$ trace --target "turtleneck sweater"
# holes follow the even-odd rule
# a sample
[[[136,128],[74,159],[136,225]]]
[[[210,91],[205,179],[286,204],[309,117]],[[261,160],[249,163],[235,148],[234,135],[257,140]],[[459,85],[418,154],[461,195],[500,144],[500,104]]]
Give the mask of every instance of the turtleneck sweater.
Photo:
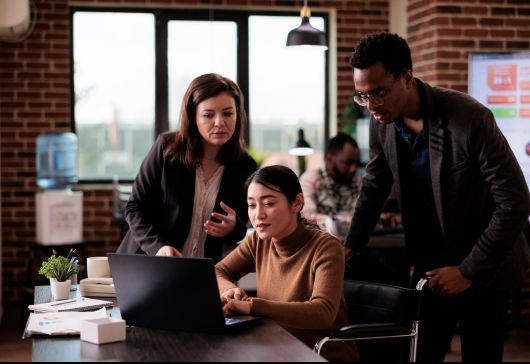
[[[255,272],[257,280],[257,297],[253,299],[250,315],[269,317],[311,348],[322,338],[328,336],[335,329],[348,325],[347,307],[343,295],[343,282],[345,262],[342,242],[332,235],[309,226],[306,220],[302,220],[295,231],[283,239],[261,239],[256,231],[245,239],[237,249],[216,265],[217,280],[221,294],[229,289],[237,287],[234,283],[250,272]],[[329,361],[360,361],[354,342],[345,343],[326,343],[320,354]]]

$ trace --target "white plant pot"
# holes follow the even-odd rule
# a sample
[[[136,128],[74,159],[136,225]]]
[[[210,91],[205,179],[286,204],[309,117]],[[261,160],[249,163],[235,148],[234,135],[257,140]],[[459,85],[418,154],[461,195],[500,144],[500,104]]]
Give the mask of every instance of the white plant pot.
[[[68,280],[64,282],[58,282],[54,279],[51,279],[51,289],[54,299],[59,300],[65,300],[69,298],[70,292],[71,281],[69,280]]]

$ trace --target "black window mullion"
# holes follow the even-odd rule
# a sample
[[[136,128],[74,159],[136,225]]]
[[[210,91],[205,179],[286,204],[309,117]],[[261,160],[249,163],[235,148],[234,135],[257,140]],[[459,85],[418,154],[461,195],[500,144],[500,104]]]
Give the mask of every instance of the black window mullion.
[[[159,134],[168,130],[169,126],[168,77],[168,58],[167,54],[168,34],[168,18],[156,11],[155,34],[155,119],[155,141]]]
[[[237,66],[238,78],[237,82],[244,97],[244,109],[247,114],[247,118],[245,128],[244,140],[247,147],[250,145],[250,122],[249,117],[250,113],[249,106],[249,18],[250,14],[242,14],[242,16],[238,17],[237,26],[238,41],[237,48]]]

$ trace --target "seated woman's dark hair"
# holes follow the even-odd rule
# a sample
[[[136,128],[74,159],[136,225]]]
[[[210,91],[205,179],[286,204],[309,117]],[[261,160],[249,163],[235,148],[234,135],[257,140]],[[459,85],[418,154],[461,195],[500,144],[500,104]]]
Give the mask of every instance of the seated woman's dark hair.
[[[291,205],[294,202],[299,193],[303,193],[298,177],[290,168],[279,165],[274,165],[272,166],[264,167],[258,170],[248,177],[244,185],[245,191],[248,195],[248,189],[251,183],[258,183],[274,191],[284,194]],[[303,220],[300,212],[298,212],[298,219],[299,221]],[[318,228],[317,224],[309,223],[313,227]],[[304,204],[302,204],[300,211],[303,209]]]
[[[171,158],[171,162],[178,160],[191,170],[195,170],[202,162],[204,152],[202,147],[201,136],[196,123],[196,108],[201,102],[224,93],[231,95],[235,101],[237,118],[233,136],[227,143],[223,145],[217,156],[217,161],[224,165],[238,161],[247,154],[244,144],[244,129],[246,122],[246,114],[244,108],[243,96],[240,89],[235,82],[218,74],[210,73],[195,78],[191,83],[182,101],[179,121],[178,132],[169,134],[166,138],[166,149],[163,157]]]
[[[350,61],[352,68],[365,69],[370,67],[380,60],[383,63],[386,71],[392,73],[396,78],[406,69],[412,71],[412,59],[410,49],[405,39],[396,34],[386,32],[370,33],[360,40],[356,46]]]

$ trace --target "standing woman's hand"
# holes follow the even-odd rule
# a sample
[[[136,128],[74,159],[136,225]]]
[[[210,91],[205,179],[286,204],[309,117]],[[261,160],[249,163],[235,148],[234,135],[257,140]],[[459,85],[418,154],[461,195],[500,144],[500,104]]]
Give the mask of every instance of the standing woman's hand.
[[[222,221],[220,223],[216,223],[210,220],[203,225],[206,227],[206,233],[212,236],[217,237],[224,237],[231,233],[236,226],[237,218],[235,211],[226,205],[221,201],[221,208],[228,213],[227,215],[223,215],[216,213],[212,213],[212,216]]]
[[[178,250],[171,246],[168,245],[163,247],[157,252],[156,256],[172,256],[181,257],[183,256]]]

